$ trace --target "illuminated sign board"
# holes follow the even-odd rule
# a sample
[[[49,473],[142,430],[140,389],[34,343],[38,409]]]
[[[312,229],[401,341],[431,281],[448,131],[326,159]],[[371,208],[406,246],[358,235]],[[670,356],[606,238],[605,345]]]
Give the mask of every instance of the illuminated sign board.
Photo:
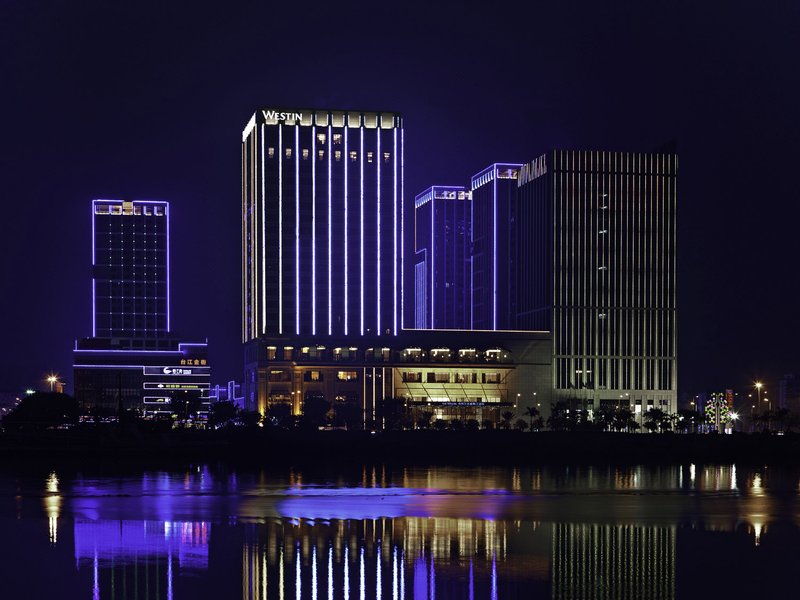
[[[210,384],[178,383],[171,383],[161,382],[157,383],[153,382],[144,382],[144,390],[177,390],[181,391],[204,390],[209,389]]]
[[[534,180],[547,173],[546,155],[543,155],[524,165],[520,168],[517,181],[518,181],[518,188],[529,182]]]
[[[303,116],[303,113],[291,112],[279,112],[272,110],[263,110],[262,112],[265,119],[268,120],[291,121],[295,121],[302,120]]]
[[[171,399],[167,397],[161,396],[144,396],[143,401],[146,404],[167,404],[171,403]]]
[[[164,366],[144,366],[144,375],[165,375],[170,376],[193,375],[210,375],[210,367],[180,366],[182,367]]]

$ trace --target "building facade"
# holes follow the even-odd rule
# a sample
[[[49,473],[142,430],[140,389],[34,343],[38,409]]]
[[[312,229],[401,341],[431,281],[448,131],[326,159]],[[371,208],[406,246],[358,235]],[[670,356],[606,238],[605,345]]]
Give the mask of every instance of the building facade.
[[[242,337],[244,344],[263,336],[331,336],[396,335],[402,326],[403,252],[403,135],[401,115],[389,112],[297,109],[291,111],[266,109],[257,111],[245,127],[242,139]]]
[[[515,319],[516,315],[515,268],[517,257],[515,219],[519,164],[495,163],[473,176],[471,180],[472,203],[471,226],[472,237],[470,266],[471,270],[469,285],[472,299],[470,329],[501,330],[516,329]]]
[[[675,260],[676,256],[676,185],[678,162],[675,154],[576,151],[554,150],[526,164],[519,170],[517,220],[518,241],[517,294],[517,326],[522,329],[546,329],[553,332],[553,387],[558,398],[592,409],[605,404],[618,406],[621,399],[638,413],[654,406],[673,413],[677,408],[676,314]]]
[[[131,340],[115,338],[89,338],[77,341],[74,350],[74,391],[84,413],[102,416],[115,416],[124,411],[135,411],[145,417],[174,414],[181,417],[192,415],[206,416],[209,408],[210,366],[208,360],[207,343],[183,343],[175,339],[164,339],[137,349]]]
[[[92,200],[92,267],[93,337],[157,339],[169,336],[170,326],[169,303],[169,204],[163,201]]]
[[[75,396],[85,413],[113,416],[125,411],[135,411],[144,416],[163,414],[187,415],[191,413],[201,417],[207,414],[210,373],[206,343],[185,343],[172,334],[170,316],[170,248],[169,205],[167,201],[111,200],[92,200],[92,337],[76,341],[73,355]]]
[[[317,338],[262,338],[246,347],[246,371],[252,374],[251,384],[256,390],[246,408],[279,420],[288,416],[313,415],[316,422],[356,428],[387,426],[387,401],[392,403],[392,410],[402,412],[410,425],[433,421],[468,420],[499,422],[503,412],[521,410],[528,406],[549,407],[550,359],[550,339],[548,334],[524,333],[503,333],[406,330],[396,337],[362,338],[356,347],[353,337],[332,339],[328,345],[320,344]]]
[[[415,253],[414,276],[414,289],[415,329],[470,329],[470,296],[471,192],[462,186],[434,186],[415,196],[414,211],[414,247]]]

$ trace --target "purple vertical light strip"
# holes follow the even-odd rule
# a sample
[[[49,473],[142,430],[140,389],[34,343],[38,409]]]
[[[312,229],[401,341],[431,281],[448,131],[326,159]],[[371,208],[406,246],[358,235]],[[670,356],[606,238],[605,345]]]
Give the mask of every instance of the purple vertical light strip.
[[[300,259],[300,247],[299,243],[300,233],[300,190],[299,163],[300,159],[299,136],[299,131],[300,125],[296,121],[295,126],[295,199],[296,203],[295,210],[295,290],[296,294],[295,301],[295,314],[296,334],[300,335],[300,269],[299,265]]]
[[[360,280],[359,301],[360,299],[360,334],[364,336],[364,220],[365,216],[364,211],[364,127],[362,122],[360,128],[359,170],[360,180],[360,193],[359,208],[360,212],[359,227]],[[360,121],[363,118],[359,116]]]
[[[494,175],[493,188],[493,272],[493,314],[492,327],[495,331],[497,328],[497,169],[494,165],[493,177]]]
[[[316,336],[316,240],[316,126],[312,124],[312,142],[311,157],[312,185],[312,291],[311,295],[312,309],[312,334]]]
[[[435,208],[434,204],[435,198],[435,187],[432,187],[430,194],[430,219],[431,223],[430,236],[430,241],[429,246],[431,251],[430,272],[431,299],[430,308],[430,328],[435,329],[435,271],[435,250],[434,246],[435,242],[435,234],[434,230],[435,216]]]
[[[393,126],[393,180],[392,184],[393,194],[393,271],[393,334],[397,336],[397,312],[398,280],[398,254],[397,256],[398,246],[397,242],[398,236],[397,220],[398,205],[397,184],[398,186],[397,169],[397,129]]]
[[[474,260],[473,256],[474,240],[474,201],[472,198],[472,194],[474,194],[474,186],[471,185],[470,210],[470,249],[469,253],[470,271],[470,297],[469,301],[470,305],[470,329],[474,329]]]
[[[283,197],[282,181],[283,169],[282,165],[283,161],[282,130],[282,126],[279,122],[278,127],[279,138],[278,145],[279,168],[278,173],[278,251],[278,292],[279,334],[283,334],[283,246],[282,242],[283,236],[283,209],[282,201]]]
[[[331,242],[332,231],[332,137],[331,115],[328,115],[328,210],[327,220],[328,226],[328,237],[327,241],[328,245],[328,271],[327,275],[328,285],[328,334],[332,336],[332,240]]]
[[[349,330],[348,323],[348,241],[348,163],[349,159],[348,148],[348,127],[347,116],[346,114],[343,128],[344,136],[344,155],[343,159],[344,169],[344,334],[347,335]]]
[[[262,288],[259,300],[262,308],[262,333],[266,333],[266,223],[265,200],[265,182],[264,131],[265,125],[261,124],[261,212],[260,214],[262,227],[261,246],[261,272],[262,270],[261,285]]]
[[[376,315],[376,329],[377,335],[381,335],[381,157],[381,130],[380,115],[378,115],[376,124],[377,144],[376,156],[377,176],[377,200],[376,204],[377,224],[377,238],[376,242],[377,260],[376,276],[377,288]]]
[[[166,302],[167,332],[171,332],[170,311],[171,294],[170,289],[170,216],[169,203],[165,202],[166,227],[167,231],[166,254],[167,258],[166,271],[166,287],[167,291],[166,298]]]
[[[401,128],[401,137],[400,154],[401,152],[400,183],[401,187],[400,200],[401,232],[400,271],[401,283],[400,287],[401,293],[400,311],[401,315],[401,328],[404,328],[404,317],[405,313],[404,294],[405,289],[404,278],[404,190],[404,130],[402,127],[402,122],[398,121]]]
[[[91,207],[92,217],[91,221],[92,243],[92,337],[96,337],[96,277],[95,273],[96,259],[96,237],[95,225],[96,213],[96,200],[92,200]]]

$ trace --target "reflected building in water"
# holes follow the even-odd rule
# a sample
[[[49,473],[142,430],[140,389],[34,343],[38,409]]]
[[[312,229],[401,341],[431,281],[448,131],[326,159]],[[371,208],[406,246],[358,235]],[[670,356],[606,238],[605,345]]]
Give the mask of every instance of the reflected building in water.
[[[207,570],[210,533],[210,522],[171,522],[128,520],[76,520],[74,527],[75,557],[78,568],[90,568],[93,572],[93,598],[165,598],[172,600],[175,579],[180,572]]]
[[[655,526],[647,527],[628,525],[569,524],[561,523],[552,525],[553,531],[551,570],[552,598],[573,600],[585,598],[628,598],[671,599],[675,597],[676,577],[676,530],[674,526],[663,527]]]

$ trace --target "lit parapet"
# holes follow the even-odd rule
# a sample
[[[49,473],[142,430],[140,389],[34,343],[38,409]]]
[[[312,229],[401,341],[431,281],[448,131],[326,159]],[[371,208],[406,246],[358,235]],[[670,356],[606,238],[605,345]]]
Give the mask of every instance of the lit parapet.
[[[476,174],[471,179],[471,190],[474,190],[497,179],[517,179],[522,164],[514,163],[494,163]]]

